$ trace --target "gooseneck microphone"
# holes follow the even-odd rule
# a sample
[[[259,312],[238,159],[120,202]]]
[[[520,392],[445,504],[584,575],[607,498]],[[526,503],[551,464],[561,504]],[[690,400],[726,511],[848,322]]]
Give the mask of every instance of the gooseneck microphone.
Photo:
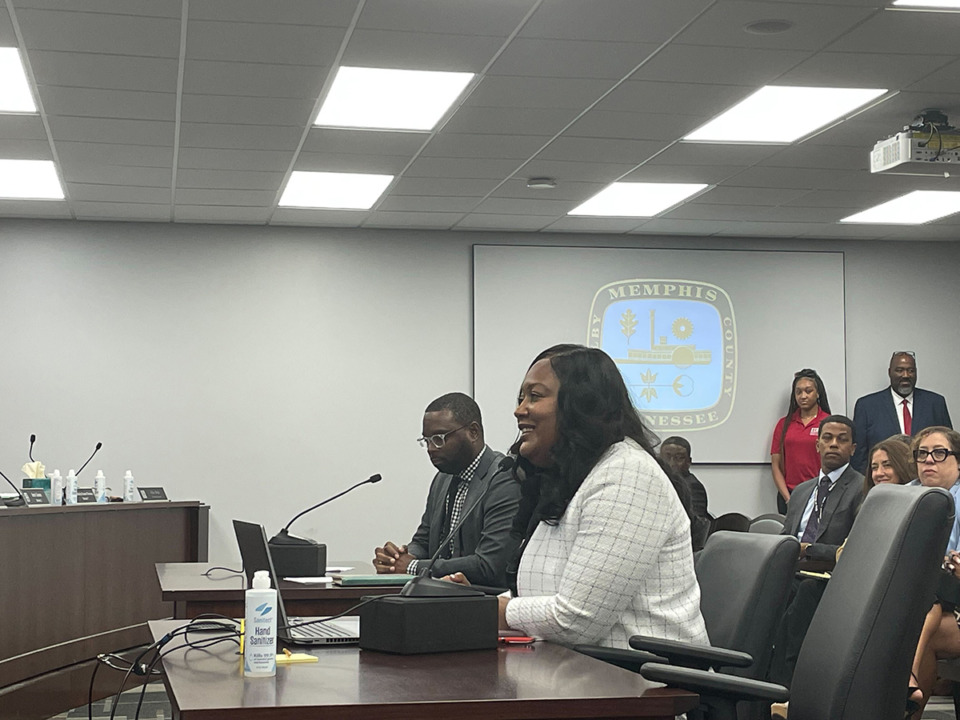
[[[318,543],[310,539],[291,536],[288,532],[291,525],[302,516],[340,497],[365,484],[378,483],[382,478],[381,474],[376,474],[363,481],[302,511],[293,517],[279,533],[269,540],[268,544],[276,572],[279,577],[306,577],[323,576],[326,572],[326,545]]]
[[[0,470],[0,476],[15,490],[18,495],[18,499],[3,501],[3,504],[9,507],[17,507],[25,505],[24,497],[22,491]]]
[[[381,474],[376,474],[361,482],[354,485],[349,488],[306,509],[293,517],[280,532],[281,535],[286,535],[289,528],[294,522],[302,516],[340,497],[365,484],[369,484],[376,483],[382,480]]]
[[[34,444],[36,440],[36,435],[31,433],[30,438],[30,443],[29,447],[28,454],[30,461],[35,461],[32,455],[32,451]]]
[[[101,448],[103,443],[99,442],[96,445],[95,449],[91,455],[75,474],[78,476],[87,465]]]

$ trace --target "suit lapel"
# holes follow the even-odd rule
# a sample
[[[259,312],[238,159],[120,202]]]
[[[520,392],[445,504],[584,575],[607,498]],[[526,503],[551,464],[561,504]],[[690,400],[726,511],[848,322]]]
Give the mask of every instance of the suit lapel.
[[[840,505],[844,495],[854,483],[849,482],[849,473],[851,468],[849,466],[840,477],[833,489],[828,495],[824,505],[818,528],[817,537],[818,541],[825,529],[829,527],[833,514]]]
[[[804,509],[809,501],[811,495],[815,492],[817,484],[815,480],[809,487],[795,490],[791,497],[791,506],[796,499],[799,510],[796,514],[795,519],[791,522],[793,535],[798,535],[801,531],[800,525],[802,521]]]
[[[885,392],[885,401],[884,406],[886,409],[885,413],[887,417],[887,421],[895,430],[890,435],[900,433],[900,421],[898,413],[900,409],[895,403],[892,396],[890,387]],[[871,448],[867,448],[868,453]]]

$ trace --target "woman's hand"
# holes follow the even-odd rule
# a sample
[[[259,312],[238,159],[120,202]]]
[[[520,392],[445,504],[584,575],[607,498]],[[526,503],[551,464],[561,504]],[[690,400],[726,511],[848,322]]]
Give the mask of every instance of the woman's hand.
[[[951,572],[954,576],[960,579],[960,554],[956,551],[950,550],[944,562],[944,567]]]
[[[441,580],[449,581],[458,584],[466,586],[470,586],[471,584],[469,580],[465,576],[462,572],[457,572],[452,574],[444,576]]]

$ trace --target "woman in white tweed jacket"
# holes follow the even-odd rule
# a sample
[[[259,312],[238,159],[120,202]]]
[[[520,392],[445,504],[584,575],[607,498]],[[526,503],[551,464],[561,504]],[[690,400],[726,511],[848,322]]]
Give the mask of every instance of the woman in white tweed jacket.
[[[542,352],[531,365],[522,384],[515,413],[521,435],[517,446],[521,464],[539,475],[539,495],[517,574],[518,597],[500,599],[500,628],[518,630],[566,645],[593,644],[627,648],[630,635],[641,634],[702,644],[709,643],[699,607],[700,595],[693,567],[689,520],[675,490],[655,458],[647,433],[614,362],[602,351],[575,345],[559,345]]]

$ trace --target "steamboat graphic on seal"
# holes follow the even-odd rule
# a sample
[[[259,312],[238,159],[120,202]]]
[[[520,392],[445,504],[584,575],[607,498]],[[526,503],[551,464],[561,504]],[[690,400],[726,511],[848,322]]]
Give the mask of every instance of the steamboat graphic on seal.
[[[588,345],[602,349],[615,359],[636,406],[655,429],[678,429],[697,430],[719,425],[730,415],[735,397],[737,366],[736,327],[731,300],[723,288],[699,281],[635,279],[610,283],[597,290],[591,309],[588,330]]]

